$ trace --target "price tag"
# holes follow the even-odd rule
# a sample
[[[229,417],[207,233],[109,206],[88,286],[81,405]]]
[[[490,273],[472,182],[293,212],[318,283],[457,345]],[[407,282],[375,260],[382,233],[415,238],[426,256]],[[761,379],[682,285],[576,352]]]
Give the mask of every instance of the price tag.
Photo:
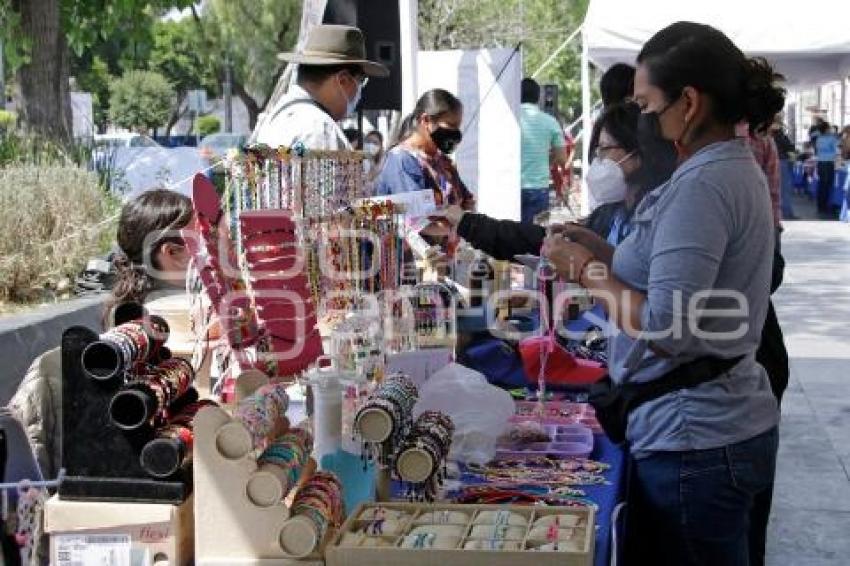
[[[93,535],[56,535],[54,539],[56,547],[57,566],[130,566],[131,546],[131,537],[127,535],[105,534],[97,534]]]

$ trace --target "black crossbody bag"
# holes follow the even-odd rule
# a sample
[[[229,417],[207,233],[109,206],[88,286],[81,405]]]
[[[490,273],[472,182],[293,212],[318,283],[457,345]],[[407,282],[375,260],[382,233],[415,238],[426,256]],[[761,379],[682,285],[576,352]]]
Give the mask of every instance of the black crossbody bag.
[[[744,356],[725,359],[713,357],[703,357],[684,364],[674,369],[657,379],[644,383],[629,383],[617,385],[607,375],[590,387],[589,401],[596,411],[596,417],[609,439],[616,443],[622,443],[625,439],[629,412],[637,408],[642,404],[674,391],[691,388],[718,378],[723,375],[741,361]]]

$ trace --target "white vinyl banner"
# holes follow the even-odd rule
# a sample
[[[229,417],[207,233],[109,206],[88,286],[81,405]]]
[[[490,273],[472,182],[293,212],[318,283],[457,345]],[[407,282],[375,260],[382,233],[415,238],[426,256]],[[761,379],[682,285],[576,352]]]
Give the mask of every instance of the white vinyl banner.
[[[464,104],[463,129],[464,137],[455,155],[461,179],[476,195],[478,211],[496,218],[520,220],[520,85],[522,78],[522,63],[520,54],[511,49],[474,50],[420,51],[417,62],[417,87],[419,95],[431,89],[442,88],[455,94]],[[497,84],[495,78],[505,68]]]

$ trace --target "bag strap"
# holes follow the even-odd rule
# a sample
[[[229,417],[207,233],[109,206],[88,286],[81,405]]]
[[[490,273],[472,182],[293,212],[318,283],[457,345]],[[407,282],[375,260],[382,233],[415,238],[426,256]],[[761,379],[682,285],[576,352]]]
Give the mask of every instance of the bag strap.
[[[746,356],[741,356],[725,359],[714,357],[703,357],[684,364],[674,369],[657,379],[642,383],[631,383],[622,385],[628,411],[630,411],[649,401],[656,399],[668,393],[684,389],[692,388],[720,377],[739,363]]]
[[[308,97],[303,98],[297,98],[289,101],[285,103],[276,109],[269,120],[269,122],[273,121],[280,113],[289,108],[297,104],[310,104],[316,107],[326,114],[328,114],[327,110],[323,106],[313,99]]]

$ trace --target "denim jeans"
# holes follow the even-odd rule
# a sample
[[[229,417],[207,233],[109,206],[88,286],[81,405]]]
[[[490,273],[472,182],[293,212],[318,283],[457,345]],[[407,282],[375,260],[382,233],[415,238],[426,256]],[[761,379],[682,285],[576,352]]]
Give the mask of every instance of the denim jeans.
[[[629,489],[628,540],[625,563],[630,565],[711,566],[747,566],[759,562],[758,554],[763,551],[767,515],[756,503],[766,501],[769,508],[774,478],[779,431],[775,428],[745,441],[715,449],[680,452],[657,452],[647,457],[634,460]]]
[[[521,190],[521,221],[524,223],[532,223],[535,216],[549,209],[549,190],[547,186],[546,188],[530,188]]]
[[[793,167],[791,161],[787,160],[780,160],[781,188],[781,211],[783,219],[789,219],[795,216],[793,209]]]

